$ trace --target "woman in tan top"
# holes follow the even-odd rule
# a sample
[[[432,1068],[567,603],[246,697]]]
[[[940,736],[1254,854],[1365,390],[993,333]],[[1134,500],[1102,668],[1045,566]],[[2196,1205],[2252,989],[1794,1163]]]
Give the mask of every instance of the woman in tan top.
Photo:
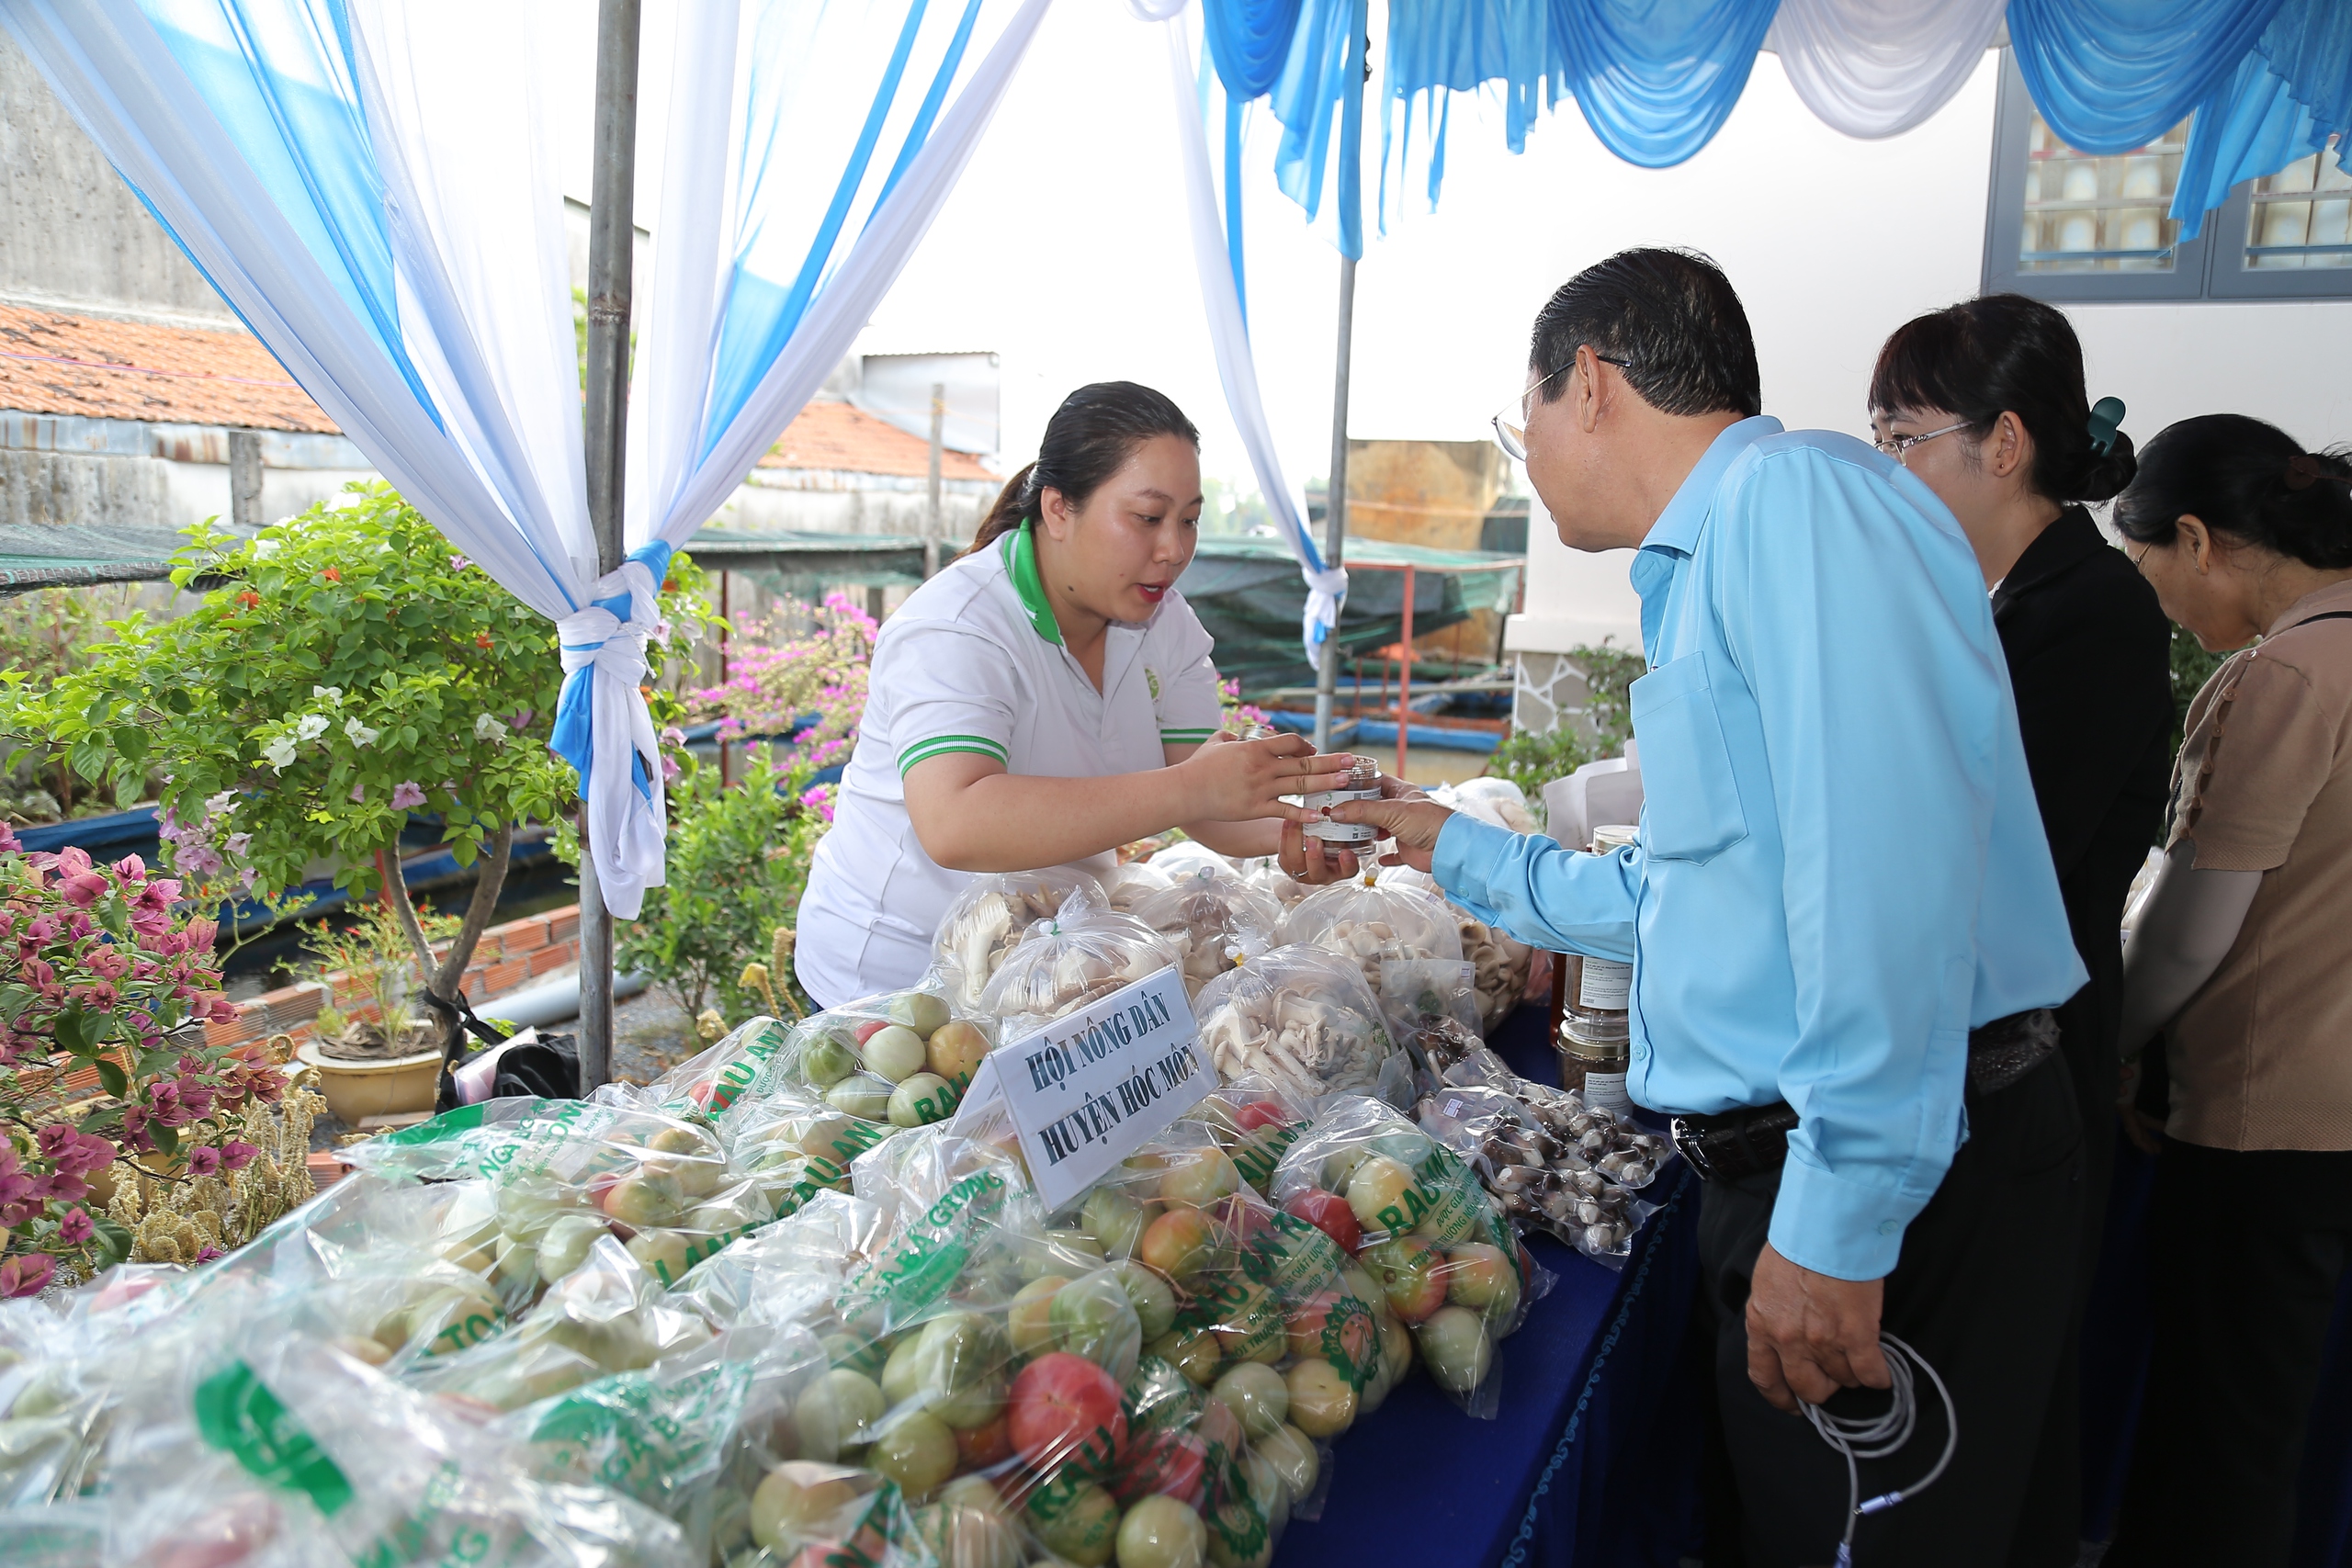
[[[2292,1537],[2302,1440],[2331,1313],[2352,1246],[2352,465],[2341,453],[2310,454],[2277,427],[2240,415],[2183,421],[2153,440],[2114,519],[2166,612],[2211,651],[2241,647],[2196,696],[2174,779],[2165,859],[2126,953],[2120,1047],[2128,1060],[2161,1028],[2172,1089],[2154,1202],[2156,1335],[2151,1371],[2110,1568],[2162,1563],[2285,1564]]]

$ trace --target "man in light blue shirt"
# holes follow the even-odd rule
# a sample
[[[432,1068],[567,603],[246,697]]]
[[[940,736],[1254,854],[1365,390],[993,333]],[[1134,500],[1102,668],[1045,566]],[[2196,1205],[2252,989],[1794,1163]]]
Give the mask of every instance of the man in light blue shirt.
[[[2063,1002],[2084,983],[2041,825],[1981,572],[1960,526],[1927,488],[1864,442],[1761,418],[1754,350],[1736,297],[1711,262],[1673,251],[1612,257],[1566,285],[1537,321],[1523,436],[1500,419],[1566,545],[1590,550],[1634,546],[1647,674],[1630,688],[1645,797],[1636,845],[1605,855],[1577,853],[1414,800],[1341,807],[1335,818],[1377,823],[1460,904],[1529,943],[1634,964],[1629,1092],[1639,1103],[1726,1130],[1725,1149],[1770,1146],[1758,1168],[1705,1183],[1701,1230],[1708,1289],[1725,1326],[1719,1393],[1752,1562],[1826,1562],[1847,1523],[1843,1463],[1789,1412],[1857,1386],[1887,1387],[1881,1323],[1923,1352],[1953,1388],[1963,1447],[1939,1486],[1861,1529],[1874,1562],[2001,1563],[2052,1374],[2066,1292],[2036,1277],[2038,1251],[2015,1238],[2072,1224],[2072,1089],[2033,1011]],[[1916,1482],[1941,1446],[1943,1417],[1922,1378],[1923,1433],[1861,1496]]]

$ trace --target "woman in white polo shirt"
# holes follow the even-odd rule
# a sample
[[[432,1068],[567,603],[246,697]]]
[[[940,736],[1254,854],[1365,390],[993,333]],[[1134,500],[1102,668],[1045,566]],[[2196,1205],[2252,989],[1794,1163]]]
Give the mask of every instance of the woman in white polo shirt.
[[[1176,827],[1227,855],[1276,853],[1283,822],[1309,817],[1279,796],[1340,786],[1349,759],[1322,759],[1298,736],[1242,742],[1218,738],[1219,696],[1211,640],[1173,585],[1193,554],[1202,500],[1195,427],[1167,397],[1134,383],[1111,381],[1073,391],[1049,421],[1038,458],[1009,481],[967,553],[910,596],[879,634],[859,737],[798,913],[796,973],[813,998],[828,1007],[915,982],[928,966],[938,921],[970,874],[1078,863],[1107,873],[1115,846]]]

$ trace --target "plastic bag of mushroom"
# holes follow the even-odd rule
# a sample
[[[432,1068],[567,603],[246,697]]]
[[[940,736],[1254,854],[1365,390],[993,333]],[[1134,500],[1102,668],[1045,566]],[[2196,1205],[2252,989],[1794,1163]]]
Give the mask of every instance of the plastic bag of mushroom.
[[[1374,997],[1383,995],[1383,964],[1389,960],[1462,960],[1464,955],[1453,910],[1438,896],[1414,887],[1379,885],[1371,874],[1318,889],[1291,908],[1275,934],[1278,943],[1310,943],[1355,963]]]
[[[1052,919],[1032,924],[994,971],[981,995],[980,1012],[1000,1021],[1000,1040],[1016,1042],[1049,1022],[1179,962],[1175,944],[1139,920],[1083,900],[1073,900]]]
[[[1188,992],[1196,996],[1204,984],[1230,969],[1243,957],[1262,953],[1272,945],[1272,936],[1283,911],[1270,896],[1252,887],[1241,875],[1224,866],[1204,863],[1183,871],[1166,889],[1136,898],[1129,912],[1176,944]]]
[[[1657,1207],[1634,1194],[1650,1184],[1671,1149],[1665,1139],[1584,1103],[1575,1094],[1520,1078],[1474,1035],[1450,1016],[1424,1015],[1408,1043],[1420,1066],[1424,1089],[1417,1111],[1420,1127],[1468,1159],[1506,1213],[1520,1225],[1544,1229],[1609,1267],[1621,1267],[1642,1224]]]
[[[934,943],[934,966],[950,1004],[960,1013],[978,1012],[986,986],[1032,925],[1062,913],[1067,906],[1073,919],[1087,910],[1107,910],[1109,901],[1100,883],[1089,874],[1065,866],[1032,872],[976,876],[944,914]]]
[[[1224,1082],[1252,1073],[1305,1104],[1334,1092],[1377,1093],[1385,1067],[1398,1053],[1355,963],[1308,945],[1277,947],[1208,982],[1193,1000],[1203,1040]]]

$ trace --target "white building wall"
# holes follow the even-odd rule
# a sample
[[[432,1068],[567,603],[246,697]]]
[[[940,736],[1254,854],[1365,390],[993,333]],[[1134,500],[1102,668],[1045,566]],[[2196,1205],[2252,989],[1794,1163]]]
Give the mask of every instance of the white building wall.
[[[1512,354],[1492,355],[1505,398],[1523,364],[1528,327],[1548,291],[1579,268],[1629,245],[1663,242],[1692,245],[1715,256],[1742,293],[1758,344],[1766,410],[1791,426],[1865,432],[1864,390],[1880,344],[1904,320],[1980,290],[1998,57],[1990,53],[1968,86],[1928,124],[1890,141],[1860,142],[1829,130],[1798,102],[1773,56],[1762,56],[1738,108],[1707,150],[1675,170],[1642,171],[1612,158],[1566,110],[1532,137],[1525,161],[1542,172],[1518,175],[1519,235],[1448,308],[1478,339],[1507,338]],[[2118,395],[2130,408],[2124,428],[2143,442],[2172,421],[2205,412],[2242,412],[2274,421],[2312,445],[2352,440],[2352,382],[2342,371],[2352,346],[2352,301],[2068,306],[2086,349],[2090,396]],[[1538,507],[1532,521],[1527,607],[1509,629],[1510,649],[1547,654],[1607,637],[1638,647],[1638,602],[1626,582],[1629,551],[1583,557],[1560,547]],[[1460,340],[1451,332],[1358,353],[1360,388],[1393,373],[1427,374]],[[1353,422],[1357,435],[1385,434],[1376,401]],[[1522,195],[1530,186],[1561,192],[1560,201],[1527,207]],[[1366,265],[1360,287],[1376,294],[1387,267]],[[1443,206],[1482,199],[1449,180]]]

